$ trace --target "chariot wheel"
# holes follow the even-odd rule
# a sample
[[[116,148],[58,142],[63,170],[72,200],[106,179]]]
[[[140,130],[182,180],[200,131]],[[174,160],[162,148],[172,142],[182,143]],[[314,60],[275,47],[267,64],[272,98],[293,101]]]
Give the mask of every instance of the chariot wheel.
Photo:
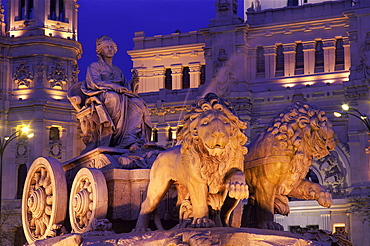
[[[25,235],[28,242],[28,244],[37,240],[46,238],[52,231],[53,224],[63,224],[66,214],[68,201],[66,180],[64,172],[60,163],[56,159],[52,158],[38,157],[32,164],[27,175],[24,187],[22,201],[22,222]]]
[[[69,208],[69,213],[72,231],[76,233],[83,233],[92,230],[92,224],[94,219],[104,219],[106,216],[108,205],[108,194],[106,182],[103,173],[99,169],[91,168],[83,168],[79,170],[74,179],[70,195]]]

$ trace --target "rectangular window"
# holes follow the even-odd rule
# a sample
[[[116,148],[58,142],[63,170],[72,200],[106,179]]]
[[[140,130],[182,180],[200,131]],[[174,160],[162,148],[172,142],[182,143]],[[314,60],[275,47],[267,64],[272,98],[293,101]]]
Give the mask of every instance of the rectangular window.
[[[34,17],[34,1],[32,0],[20,0],[19,2],[18,19],[19,20],[33,19]]]
[[[200,70],[200,85],[201,85],[205,84],[206,80],[206,67],[205,65],[201,65]]]
[[[319,72],[323,72],[324,70],[324,59],[323,42],[321,41],[316,41],[315,54],[315,73]]]
[[[172,90],[172,70],[169,68],[165,70],[165,76],[164,87],[169,90]]]
[[[58,11],[59,9],[58,19],[59,21],[64,22],[65,20],[65,13],[64,0],[59,0],[59,6]]]
[[[264,48],[261,46],[257,46],[256,55],[257,74],[258,73],[264,73],[265,71],[265,63]]]
[[[65,1],[63,0],[50,0],[50,8],[49,19],[52,20],[64,22],[66,21],[65,10]]]
[[[58,0],[50,0],[50,14],[49,19],[52,20],[57,20],[57,15],[56,8],[57,4],[56,1]]]
[[[283,76],[284,74],[284,60],[283,45],[278,45],[276,48],[276,72],[275,76]]]
[[[190,71],[189,67],[183,67],[182,74],[182,87],[183,89],[188,88],[190,88]]]
[[[341,38],[336,40],[335,58],[335,70],[344,70],[344,54],[343,39]]]
[[[295,63],[295,74],[303,74],[304,72],[304,59],[303,44],[301,43],[297,43],[296,46]]]

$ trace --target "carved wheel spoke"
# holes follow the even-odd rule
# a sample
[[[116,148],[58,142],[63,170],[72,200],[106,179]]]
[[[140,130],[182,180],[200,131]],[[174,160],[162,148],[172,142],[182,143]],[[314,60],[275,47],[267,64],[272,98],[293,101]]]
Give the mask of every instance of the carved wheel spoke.
[[[65,174],[60,163],[56,159],[40,157],[33,162],[28,172],[24,188],[22,202],[22,221],[25,234],[27,241],[31,243],[39,239],[44,239],[52,229],[53,224],[61,224],[65,220],[67,201],[67,188]]]
[[[108,193],[106,183],[104,176],[100,170],[93,168],[83,168],[77,173],[73,182],[70,195],[69,208],[70,220],[73,232],[78,233],[83,233],[87,231],[92,230],[91,226],[94,218],[99,219],[105,218],[107,212],[108,202]]]

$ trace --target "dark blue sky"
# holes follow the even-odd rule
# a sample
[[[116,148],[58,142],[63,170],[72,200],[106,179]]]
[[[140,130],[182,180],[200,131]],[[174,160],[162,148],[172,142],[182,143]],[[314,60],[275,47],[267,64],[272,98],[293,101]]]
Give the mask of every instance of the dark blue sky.
[[[79,6],[79,26],[78,41],[82,43],[83,49],[82,57],[79,61],[80,72],[79,79],[80,81],[84,79],[87,66],[92,62],[96,61],[95,44],[95,40],[102,35],[108,35],[118,44],[118,52],[113,60],[114,64],[120,67],[127,78],[130,79],[130,70],[132,67],[132,63],[126,51],[133,49],[133,42],[134,32],[139,31],[144,31],[146,36],[163,35],[167,35],[174,32],[178,29],[182,32],[194,31],[208,26],[209,20],[215,17],[215,4],[216,0],[78,0]],[[239,0],[239,16],[243,16],[242,11],[242,2],[244,1]]]

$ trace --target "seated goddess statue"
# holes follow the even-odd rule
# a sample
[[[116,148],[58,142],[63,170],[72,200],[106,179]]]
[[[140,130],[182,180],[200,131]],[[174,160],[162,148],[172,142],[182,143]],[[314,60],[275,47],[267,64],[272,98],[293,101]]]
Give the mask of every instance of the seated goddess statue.
[[[112,64],[113,57],[117,51],[117,45],[109,36],[102,36],[96,40],[96,48],[98,61],[91,64],[87,67],[86,79],[81,84],[76,86],[81,88],[70,89],[69,98],[74,106],[79,112],[77,116],[81,124],[81,128],[83,133],[83,141],[87,145],[85,151],[101,146],[129,149],[135,149],[150,141],[151,129],[151,125],[149,113],[145,102],[136,94],[132,92],[130,83],[125,78],[120,68]],[[81,94],[79,101],[81,107],[76,107],[76,100],[73,102],[71,94],[77,94],[74,92],[70,92],[77,89]]]

